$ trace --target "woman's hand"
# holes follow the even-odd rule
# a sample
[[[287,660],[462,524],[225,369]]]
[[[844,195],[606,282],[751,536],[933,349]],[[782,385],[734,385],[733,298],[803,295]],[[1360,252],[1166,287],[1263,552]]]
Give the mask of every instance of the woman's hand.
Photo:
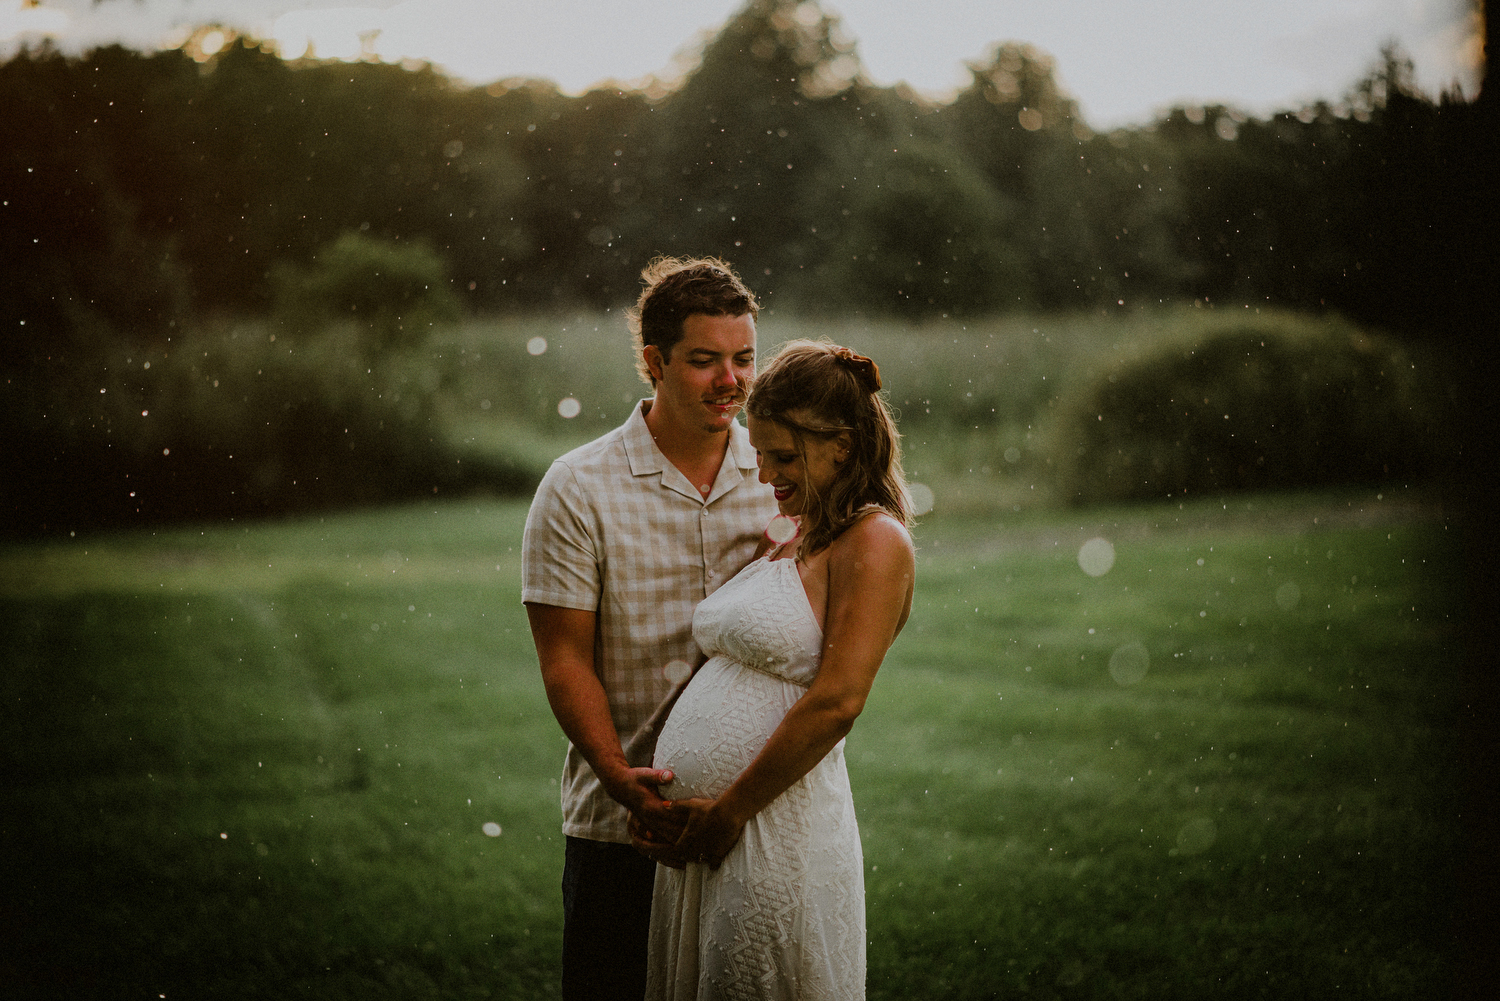
[[[734,818],[721,801],[701,798],[673,801],[673,812],[681,811],[686,818],[682,835],[676,841],[675,848],[677,855],[685,861],[705,863],[716,871],[741,837],[746,820]]]
[[[670,839],[659,833],[635,814],[630,814],[627,825],[633,846],[638,852],[654,862],[680,870],[686,868],[687,859],[682,856],[675,844],[676,834]]]

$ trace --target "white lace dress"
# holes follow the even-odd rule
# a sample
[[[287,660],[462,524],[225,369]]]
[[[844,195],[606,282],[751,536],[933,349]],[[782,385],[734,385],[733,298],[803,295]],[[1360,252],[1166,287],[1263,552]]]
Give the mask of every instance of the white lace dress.
[[[863,999],[865,987],[866,951],[862,853],[841,741],[820,763],[749,822],[742,837],[717,871],[696,863],[683,871],[657,866],[650,931],[647,1001],[730,999]],[[676,777],[662,792],[667,798],[716,797],[746,768],[817,673],[823,640],[792,559],[755,561],[699,605],[692,624],[696,642],[710,656],[672,710],[657,743],[654,767],[671,769]]]

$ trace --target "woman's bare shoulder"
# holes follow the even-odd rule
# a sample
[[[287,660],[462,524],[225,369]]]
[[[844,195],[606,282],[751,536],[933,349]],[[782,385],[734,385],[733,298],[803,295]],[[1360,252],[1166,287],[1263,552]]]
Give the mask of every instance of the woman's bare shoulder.
[[[876,510],[862,517],[839,536],[832,546],[831,559],[841,562],[848,559],[885,565],[909,565],[914,559],[914,548],[909,531],[899,520],[884,511]]]

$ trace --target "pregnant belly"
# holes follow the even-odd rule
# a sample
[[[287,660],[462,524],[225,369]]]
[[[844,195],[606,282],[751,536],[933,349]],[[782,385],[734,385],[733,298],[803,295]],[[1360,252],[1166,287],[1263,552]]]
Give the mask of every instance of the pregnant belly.
[[[713,657],[699,670],[673,709],[657,741],[654,766],[673,770],[675,779],[661,790],[663,796],[670,799],[719,796],[752,761],[790,708],[805,691],[801,686],[747,667],[723,657]]]

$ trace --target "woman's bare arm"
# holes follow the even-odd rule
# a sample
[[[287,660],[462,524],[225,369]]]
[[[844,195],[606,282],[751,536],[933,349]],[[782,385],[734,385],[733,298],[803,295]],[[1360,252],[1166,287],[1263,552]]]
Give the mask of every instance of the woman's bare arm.
[[[819,763],[849,731],[862,710],[885,653],[909,616],[914,577],[914,552],[908,532],[890,516],[878,515],[861,519],[830,546],[828,568],[828,604],[824,619],[824,643],[819,674],[806,693],[793,705],[755,759],[721,796],[714,800],[700,799],[676,801],[671,811],[684,811],[685,827],[677,846],[685,858],[701,858],[716,867],[737,841],[746,822]]]

